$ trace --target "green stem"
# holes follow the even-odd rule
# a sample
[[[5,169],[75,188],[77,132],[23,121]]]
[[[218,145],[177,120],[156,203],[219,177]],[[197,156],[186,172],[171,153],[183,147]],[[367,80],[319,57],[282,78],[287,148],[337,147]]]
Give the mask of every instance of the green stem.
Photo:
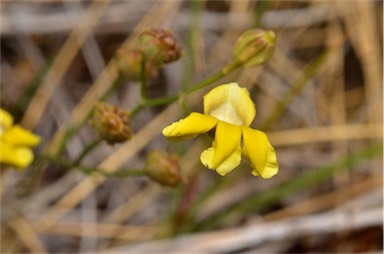
[[[142,54],[141,67],[141,71],[140,75],[141,81],[141,91],[140,89],[141,94],[141,98],[144,102],[147,98],[147,85],[146,68],[146,59],[144,54]]]
[[[147,107],[159,106],[169,104],[177,100],[182,96],[188,95],[205,87],[215,82],[224,77],[241,66],[237,61],[226,66],[203,81],[194,86],[189,88],[177,95],[173,95],[159,98],[150,99],[142,101],[139,105],[132,109],[131,114],[131,119],[137,115],[141,110]]]
[[[241,63],[235,62],[232,63],[226,66],[216,73],[209,77],[205,80],[190,88],[185,90],[182,94],[189,94],[201,89],[215,82],[224,77],[241,66]]]
[[[122,169],[118,171],[111,173],[106,172],[101,169],[97,168],[87,167],[78,167],[80,170],[87,174],[91,174],[96,173],[106,176],[111,177],[122,177],[141,176],[145,176],[146,174],[144,170],[142,169]]]
[[[72,164],[74,168],[75,167],[78,166],[86,155],[96,147],[104,140],[100,137],[96,139],[91,143],[86,146],[88,147],[85,147],[81,154],[77,157]]]
[[[90,167],[84,166],[79,164],[75,165],[73,163],[69,163],[65,161],[55,157],[45,156],[40,156],[38,159],[49,161],[55,165],[61,167],[70,169],[71,168],[75,168],[79,170],[80,170],[86,174],[93,174],[95,173],[100,174],[106,176],[118,177],[137,176],[142,176],[146,175],[144,170],[142,169],[122,169],[118,171],[112,173],[106,172],[102,169],[100,168]],[[93,144],[97,142],[92,143]]]
[[[22,115],[24,114],[27,107],[29,103],[35,94],[37,90],[49,69],[52,65],[52,64],[54,57],[49,57],[48,61],[45,62],[38,71],[37,73],[31,82],[27,87],[26,89],[16,102],[14,106],[9,110],[15,118],[15,121],[19,121]],[[3,92],[1,95],[4,96]]]
[[[270,8],[271,2],[269,1],[258,1],[256,4],[256,6],[253,19],[253,27],[256,28],[260,27],[261,25],[261,20],[265,12]]]
[[[165,105],[171,103],[175,101],[179,98],[179,95],[173,95],[165,97],[151,99],[142,101],[141,103],[137,105],[134,109],[131,110],[131,112],[130,116],[131,120],[142,110],[147,107],[152,107],[156,106]]]

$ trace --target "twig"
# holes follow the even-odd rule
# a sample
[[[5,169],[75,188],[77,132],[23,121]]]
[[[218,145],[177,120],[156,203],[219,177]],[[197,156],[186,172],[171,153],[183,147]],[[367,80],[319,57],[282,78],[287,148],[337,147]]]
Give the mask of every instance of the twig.
[[[17,215],[17,216],[11,219],[9,223],[9,224],[13,229],[16,233],[16,234],[24,243],[30,250],[33,253],[49,253],[48,251],[38,237],[36,233],[32,227],[31,226],[29,222],[20,216]]]
[[[39,225],[47,220],[43,221],[37,221],[33,222],[36,229],[40,234],[52,235],[66,235],[80,237],[112,238],[124,240],[143,240],[150,239],[156,231],[156,228],[151,226],[130,226],[108,223],[93,223],[83,222],[63,221],[58,223],[53,227],[49,229],[40,228]],[[116,234],[117,231],[120,234]]]
[[[182,236],[171,240],[148,242],[131,246],[126,246],[103,251],[103,253],[168,253],[179,253],[186,250],[191,253],[210,253],[233,252],[260,244],[266,241],[286,239],[292,239],[313,234],[326,233],[331,233],[349,229],[350,230],[382,225],[382,208],[375,208],[370,210],[365,210],[357,212],[349,211],[334,211],[321,214],[284,220],[276,222],[258,223],[250,226],[213,232]]]
[[[342,140],[374,139],[383,137],[381,133],[382,127],[381,125],[354,124],[349,124],[347,125],[341,125],[325,127],[319,127],[307,128],[288,130],[277,131],[268,133],[268,137],[275,146],[289,146],[294,145],[314,143],[321,142],[334,142]]]
[[[55,88],[60,82],[80,48],[80,46],[85,40],[88,34],[96,24],[110,0],[105,0],[103,1],[94,1],[87,11],[82,21],[80,26],[73,31],[58,54],[50,69],[46,75],[42,83],[28,107],[21,122],[22,125],[29,129],[34,129],[41,117],[50,99]]]
[[[305,200],[282,209],[268,214],[262,217],[265,220],[271,221],[289,217],[309,214],[318,212],[327,209],[327,208],[339,205],[353,197],[361,195],[361,192],[367,192],[382,185],[382,180],[378,178],[371,178],[360,183],[354,184],[316,197]]]

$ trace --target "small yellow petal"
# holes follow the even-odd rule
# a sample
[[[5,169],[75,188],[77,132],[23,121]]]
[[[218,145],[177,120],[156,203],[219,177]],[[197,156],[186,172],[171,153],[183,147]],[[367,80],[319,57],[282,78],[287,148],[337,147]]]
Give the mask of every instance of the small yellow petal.
[[[243,151],[244,155],[250,159],[253,169],[252,174],[256,176],[260,176],[263,178],[269,178],[277,174],[279,166],[277,161],[276,154],[274,149],[270,143],[265,133],[257,130],[254,130],[248,127],[243,127],[243,145],[244,143]]]
[[[0,134],[4,132],[7,129],[11,127],[13,123],[13,119],[12,115],[8,112],[1,108],[0,109]]]
[[[33,147],[40,143],[40,137],[27,130],[23,128],[18,125],[14,125],[14,126],[6,130],[3,134],[1,138],[6,142],[11,145],[16,146],[24,146]]]
[[[230,172],[231,171],[240,164],[241,158],[241,150],[240,146],[238,146],[231,155],[227,158],[215,169],[219,174],[223,176]],[[216,151],[215,145],[214,145],[201,153],[200,159],[204,166],[205,166],[212,169],[212,163],[214,155],[215,155]]]
[[[219,121],[216,128],[215,139],[212,145],[212,147],[206,150],[202,153],[200,158],[203,164],[209,168],[217,170],[221,175],[224,175],[239,165],[241,158],[240,140],[241,138],[241,127],[223,122]]]
[[[239,87],[237,83],[231,83],[229,84],[222,85],[213,89],[207,94],[204,97],[204,112],[206,115],[210,115],[217,118],[222,121],[232,124],[240,126],[249,126],[252,122],[256,114],[256,110],[255,105],[252,101],[246,88]]]
[[[162,133],[168,140],[173,141],[177,141],[192,138],[196,136],[209,131],[214,128],[218,121],[216,118],[198,113],[193,112],[187,117],[183,119],[173,123],[169,126],[165,127],[162,132]]]
[[[27,167],[33,160],[33,154],[31,150],[31,149],[23,147],[14,147],[0,140],[0,162],[3,163],[15,166],[21,169]]]

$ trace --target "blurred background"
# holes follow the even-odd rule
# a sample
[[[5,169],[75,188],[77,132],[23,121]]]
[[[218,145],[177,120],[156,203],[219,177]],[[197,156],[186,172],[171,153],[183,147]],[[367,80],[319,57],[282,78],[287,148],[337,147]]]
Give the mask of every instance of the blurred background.
[[[1,166],[1,253],[236,253],[381,253],[383,248],[382,138],[383,102],[383,1],[275,1],[237,0],[217,1],[137,0],[115,1],[108,0],[80,1],[47,0],[43,1],[2,1],[0,21],[1,33],[1,107],[10,112],[21,125],[41,136],[42,142],[35,150],[35,163],[23,171]],[[202,91],[192,94],[182,103],[144,109],[132,120],[133,138],[122,145],[99,144],[83,160],[84,166],[109,170],[110,175],[93,174],[64,163],[76,159],[97,136],[85,118],[92,106],[114,83],[119,75],[114,59],[117,51],[135,45],[139,32],[151,27],[163,28],[172,32],[184,52],[179,60],[161,68],[157,77],[148,80],[149,98],[155,98],[175,94],[202,81],[232,61],[233,45],[240,34],[252,27],[275,31],[276,47],[272,59],[263,66],[239,69]],[[160,132],[164,127],[193,111],[201,111],[203,93],[217,85],[234,82],[248,88],[257,108],[257,115],[251,127],[265,131],[276,150],[280,172],[269,180],[251,176],[251,169],[247,160],[225,178],[202,166],[199,159],[201,151],[210,146],[212,139],[207,135],[188,141],[169,144]],[[154,150],[161,150],[178,156],[183,181],[175,188],[165,187],[144,176],[128,176],[117,173],[123,169],[139,169],[145,167],[147,155]],[[140,82],[124,78],[121,86],[105,100],[128,111],[140,103]],[[63,132],[73,124],[80,124],[81,128],[58,149]],[[42,158],[54,150],[60,150],[57,156],[63,163],[52,163]]]

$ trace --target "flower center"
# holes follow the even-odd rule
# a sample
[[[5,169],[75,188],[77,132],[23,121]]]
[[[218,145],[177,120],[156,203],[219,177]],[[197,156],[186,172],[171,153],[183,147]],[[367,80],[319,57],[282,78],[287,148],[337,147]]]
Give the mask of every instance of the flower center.
[[[239,126],[243,126],[244,124],[241,118],[234,107],[232,107],[227,104],[223,104],[212,110],[209,114],[210,115],[224,122]]]

